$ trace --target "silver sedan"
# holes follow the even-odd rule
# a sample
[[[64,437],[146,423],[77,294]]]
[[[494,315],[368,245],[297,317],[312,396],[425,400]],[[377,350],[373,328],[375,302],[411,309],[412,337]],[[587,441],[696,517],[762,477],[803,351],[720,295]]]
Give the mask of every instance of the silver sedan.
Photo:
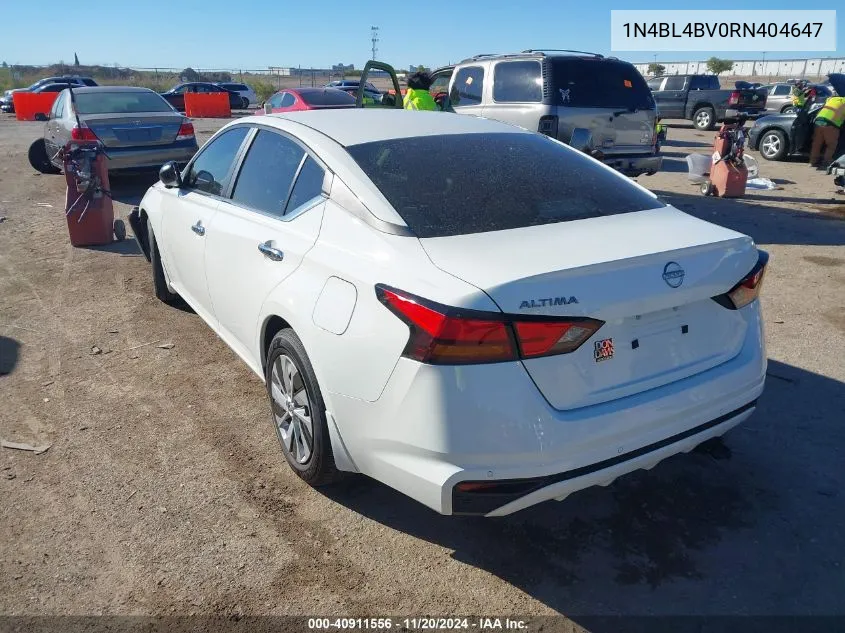
[[[104,146],[109,159],[108,165],[109,171],[157,168],[166,162],[187,163],[197,151],[197,144],[192,123],[189,119],[177,112],[157,93],[146,88],[130,87],[101,86],[67,89],[59,94],[47,118],[44,134],[44,148],[53,168],[61,168],[60,149],[72,141],[100,141]]]

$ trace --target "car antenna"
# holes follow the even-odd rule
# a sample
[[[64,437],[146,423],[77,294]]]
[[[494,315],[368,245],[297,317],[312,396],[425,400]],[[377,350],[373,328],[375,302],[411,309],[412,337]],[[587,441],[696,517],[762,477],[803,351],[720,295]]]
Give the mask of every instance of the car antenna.
[[[82,126],[80,121],[76,104],[75,96],[73,91],[72,84],[68,81],[68,89],[70,94],[70,98],[76,122],[77,127],[81,130]]]

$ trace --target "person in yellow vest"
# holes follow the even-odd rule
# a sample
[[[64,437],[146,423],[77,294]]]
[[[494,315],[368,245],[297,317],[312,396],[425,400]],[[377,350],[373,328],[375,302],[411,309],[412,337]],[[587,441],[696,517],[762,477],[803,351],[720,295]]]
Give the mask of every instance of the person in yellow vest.
[[[802,80],[793,84],[791,91],[792,104],[795,108],[800,109],[806,104],[806,94],[807,82]]]
[[[420,110],[439,111],[439,108],[429,90],[433,82],[431,75],[426,72],[415,72],[408,77],[407,84],[408,87],[403,101],[405,109],[412,110]]]
[[[822,108],[815,117],[814,129],[809,161],[810,165],[819,168],[824,168],[832,162],[845,117],[845,97],[836,96],[828,98]],[[823,163],[820,163],[823,146],[824,150]]]

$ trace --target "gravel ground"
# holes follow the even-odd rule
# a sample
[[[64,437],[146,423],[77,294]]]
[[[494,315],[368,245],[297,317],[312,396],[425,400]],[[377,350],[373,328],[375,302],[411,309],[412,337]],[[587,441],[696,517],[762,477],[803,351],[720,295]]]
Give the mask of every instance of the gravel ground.
[[[686,180],[684,156],[691,151],[709,153],[712,137],[679,122],[669,130],[665,172],[639,180],[686,212],[751,234],[772,256],[763,296],[770,362],[768,386],[755,416],[727,435],[724,447],[673,457],[651,470],[498,520],[441,517],[382,485],[359,476],[332,490],[317,492],[298,480],[283,462],[270,424],[263,386],[195,314],[165,306],[153,297],[150,268],[131,240],[107,247],[72,249],[62,213],[64,178],[33,173],[25,152],[43,124],[0,121],[0,310],[0,353],[7,375],[0,377],[0,438],[50,447],[43,455],[0,448],[0,615],[108,614],[220,616],[306,614],[371,616],[437,614],[564,615],[588,627],[590,615],[772,614],[779,615],[845,614],[845,530],[843,447],[845,423],[845,199],[835,196],[831,179],[800,162],[762,163],[763,175],[777,180],[781,190],[751,193],[739,201],[704,198]],[[151,180],[122,178],[113,182],[117,210],[124,218]],[[195,124],[204,141],[221,123],[202,119]]]

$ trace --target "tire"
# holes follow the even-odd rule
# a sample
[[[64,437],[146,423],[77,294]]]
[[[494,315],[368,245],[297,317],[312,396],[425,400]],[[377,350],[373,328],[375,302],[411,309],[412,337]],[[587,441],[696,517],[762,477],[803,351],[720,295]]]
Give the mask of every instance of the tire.
[[[249,108],[249,99],[242,97],[241,100],[241,109],[245,110]]]
[[[788,105],[781,109],[781,114],[786,114],[793,113],[797,111],[795,107],[796,106]]]
[[[713,193],[713,187],[712,183],[708,180],[709,181],[702,182],[700,186],[700,192],[705,196],[711,196]]]
[[[782,131],[775,129],[771,129],[763,132],[760,136],[758,147],[758,151],[763,158],[770,161],[779,161],[784,160],[788,152],[788,145],[786,137]]]
[[[153,277],[154,290],[157,298],[165,304],[172,305],[178,301],[179,295],[169,290],[161,261],[160,254],[150,221],[147,218],[147,232]]]
[[[115,219],[113,225],[113,230],[116,241],[121,242],[126,238],[126,230],[125,223],[120,219]]]
[[[42,174],[60,174],[62,171],[53,165],[48,155],[45,143],[43,137],[33,142],[30,146],[28,152],[28,158],[32,167]]]
[[[325,405],[310,361],[300,340],[291,328],[285,328],[275,335],[268,349],[265,376],[267,391],[271,407],[271,420],[285,459],[293,471],[313,488],[336,482],[340,475],[335,465],[325,413]]]
[[[713,130],[715,126],[715,113],[713,108],[709,106],[701,107],[696,110],[693,115],[693,124],[698,130],[707,131]]]

